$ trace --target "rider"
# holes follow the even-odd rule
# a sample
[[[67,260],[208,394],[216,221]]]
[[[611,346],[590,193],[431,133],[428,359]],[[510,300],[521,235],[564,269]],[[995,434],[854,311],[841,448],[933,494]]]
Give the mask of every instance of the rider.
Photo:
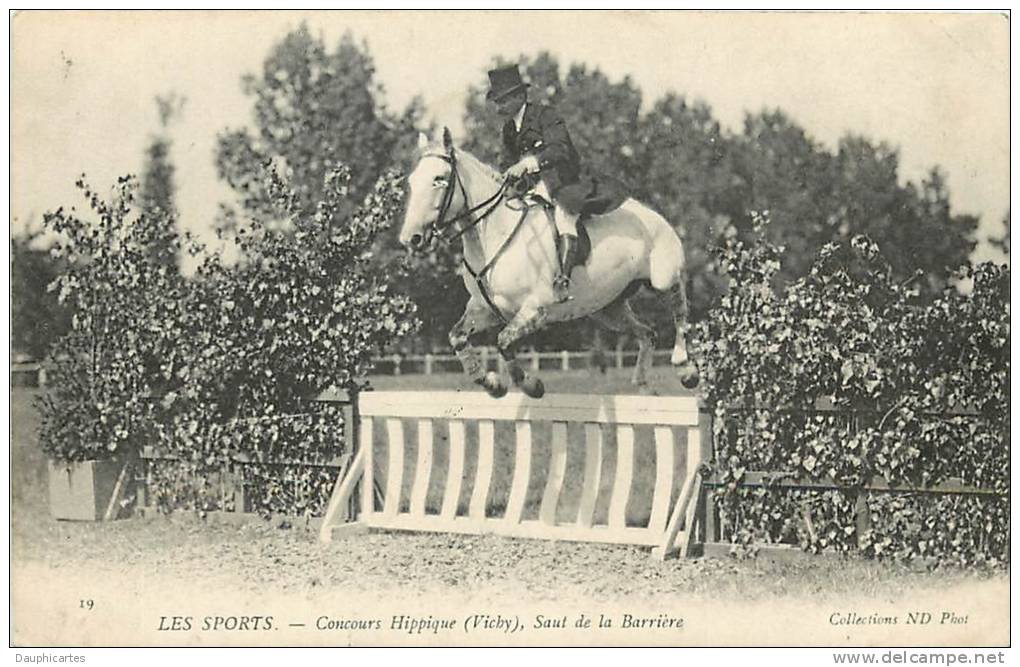
[[[580,157],[573,144],[563,120],[550,106],[528,102],[528,84],[523,82],[517,65],[510,65],[489,71],[490,88],[486,98],[495,104],[500,114],[507,119],[502,130],[505,177],[525,180],[526,185],[555,205],[554,221],[561,238],[559,258],[560,269],[553,283],[555,298],[560,302],[567,300],[571,273],[576,262],[578,243],[577,222],[582,216],[605,213],[619,206],[623,200],[622,189],[609,179],[598,177],[582,168]]]

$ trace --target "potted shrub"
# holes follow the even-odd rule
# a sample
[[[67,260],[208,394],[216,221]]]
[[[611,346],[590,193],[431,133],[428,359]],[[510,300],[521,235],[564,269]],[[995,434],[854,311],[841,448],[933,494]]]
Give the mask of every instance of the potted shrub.
[[[176,268],[166,263],[164,254],[154,252],[155,240],[167,240],[165,216],[157,212],[135,215],[132,206],[135,189],[133,179],[120,179],[112,201],[105,202],[81,182],[77,183],[97,219],[89,220],[61,209],[44,217],[47,228],[61,235],[63,242],[53,250],[65,260],[63,273],[50,285],[72,314],[71,329],[56,342],[50,356],[51,372],[47,390],[36,403],[41,416],[40,443],[49,459],[51,513],[57,519],[96,520],[113,516],[121,497],[129,494],[130,464],[135,460],[150,406],[148,399],[175,331],[173,310]]]
[[[65,355],[52,361],[54,368],[50,390],[39,397],[38,404],[41,414],[40,442],[49,459],[49,495],[51,515],[56,519],[92,521],[115,517],[120,499],[129,493],[129,465],[134,459],[134,441],[140,414],[146,405],[125,392],[118,393],[108,380],[115,378],[113,371],[90,373],[93,357]],[[77,347],[83,337],[67,336],[56,347]],[[126,390],[133,383],[129,381],[119,388]]]

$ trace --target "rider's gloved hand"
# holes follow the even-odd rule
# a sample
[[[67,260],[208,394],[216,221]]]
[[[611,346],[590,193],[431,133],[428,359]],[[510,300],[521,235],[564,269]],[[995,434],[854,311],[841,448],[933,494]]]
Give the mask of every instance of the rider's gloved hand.
[[[528,155],[523,158],[513,165],[508,168],[504,173],[504,178],[514,179],[518,179],[529,173],[536,173],[540,170],[537,156]]]

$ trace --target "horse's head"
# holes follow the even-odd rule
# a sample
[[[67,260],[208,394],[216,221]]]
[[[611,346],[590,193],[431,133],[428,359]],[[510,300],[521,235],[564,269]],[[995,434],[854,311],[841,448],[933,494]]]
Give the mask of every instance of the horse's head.
[[[419,135],[418,145],[419,159],[408,179],[409,193],[404,221],[399,237],[400,244],[415,250],[424,248],[446,219],[464,205],[464,194],[456,188],[456,178],[452,138],[448,129],[444,128],[441,140],[432,141],[424,134]]]

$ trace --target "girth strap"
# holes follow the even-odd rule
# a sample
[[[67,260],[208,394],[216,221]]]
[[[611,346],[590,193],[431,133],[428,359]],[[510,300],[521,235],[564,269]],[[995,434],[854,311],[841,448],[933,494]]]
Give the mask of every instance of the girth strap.
[[[466,257],[462,258],[464,267],[474,280],[484,301],[500,322],[505,326],[508,322],[494,303],[485,284],[485,277],[504,252],[516,235],[527,216],[530,209],[526,207],[521,210],[521,216],[510,233],[486,264],[480,270],[476,271],[469,264]]]

